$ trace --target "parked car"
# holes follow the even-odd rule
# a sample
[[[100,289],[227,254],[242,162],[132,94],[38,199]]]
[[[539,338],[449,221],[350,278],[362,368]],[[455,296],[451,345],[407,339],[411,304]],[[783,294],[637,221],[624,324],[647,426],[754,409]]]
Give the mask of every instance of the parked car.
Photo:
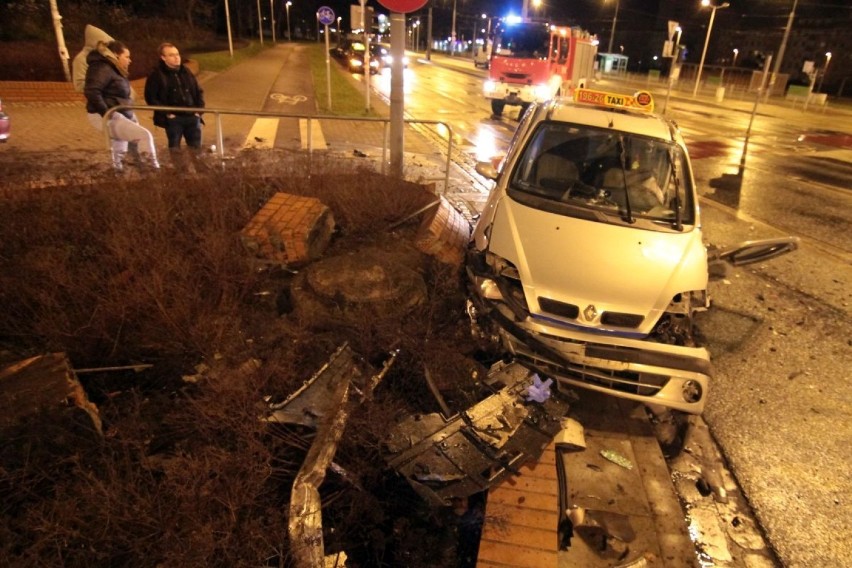
[[[708,287],[711,262],[726,261],[735,264],[757,263],[797,248],[797,238],[746,243],[712,256],[702,239],[698,197],[686,145],[676,125],[653,111],[653,100],[647,91],[630,96],[577,88],[573,97],[533,104],[523,116],[502,163],[480,162],[476,172],[496,182],[473,232],[466,267],[469,290],[468,311],[475,335],[554,381],[560,388],[581,387],[644,403],[658,415],[679,416],[703,412],[712,376],[710,357],[693,327],[695,315],[709,308]]]
[[[379,57],[382,62],[382,67],[389,68],[393,61],[393,57],[391,54],[391,48],[390,44],[382,43],[373,43],[371,46],[371,57]],[[408,56],[403,56],[403,67],[407,69],[409,62]]]
[[[351,46],[351,41],[345,39],[340,41],[340,42],[329,50],[330,56],[336,59],[341,60],[345,59],[348,53]]]
[[[11,120],[9,116],[4,112],[3,107],[2,100],[0,100],[0,142],[6,142],[10,135],[11,124]]]
[[[366,49],[364,44],[360,42],[353,42],[347,54],[347,62],[349,71],[355,73],[364,73],[365,55]],[[370,66],[370,74],[376,74],[381,68],[382,63],[380,58],[374,56],[371,49]]]

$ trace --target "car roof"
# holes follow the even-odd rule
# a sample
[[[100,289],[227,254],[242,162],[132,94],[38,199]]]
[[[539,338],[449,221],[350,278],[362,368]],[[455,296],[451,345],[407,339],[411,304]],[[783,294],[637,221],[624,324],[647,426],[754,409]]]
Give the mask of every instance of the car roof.
[[[560,122],[579,124],[601,128],[606,128],[660,139],[668,141],[675,140],[680,142],[675,125],[662,116],[651,112],[622,108],[615,108],[575,102],[572,98],[562,97],[552,101],[546,106],[547,119]]]

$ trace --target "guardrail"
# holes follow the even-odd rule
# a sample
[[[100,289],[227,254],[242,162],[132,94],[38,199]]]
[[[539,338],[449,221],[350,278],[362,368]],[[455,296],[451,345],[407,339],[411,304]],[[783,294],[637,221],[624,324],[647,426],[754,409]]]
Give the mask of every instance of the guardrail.
[[[313,125],[315,121],[355,121],[369,123],[379,123],[383,125],[382,155],[381,162],[381,173],[385,174],[388,163],[390,118],[340,116],[330,115],[306,115],[261,111],[209,108],[160,106],[117,105],[107,110],[102,119],[104,133],[107,149],[111,151],[110,138],[108,123],[113,114],[121,110],[130,109],[134,111],[196,112],[215,116],[216,144],[216,151],[219,157],[220,161],[224,161],[224,154],[222,117],[226,115],[251,116],[262,118],[284,118],[303,119],[307,120],[308,155],[313,156]],[[443,121],[431,120],[405,119],[404,124],[409,125],[413,124],[439,126],[446,128],[446,159],[444,171],[444,186],[446,192],[449,187],[449,178],[452,156],[454,136],[451,125]]]

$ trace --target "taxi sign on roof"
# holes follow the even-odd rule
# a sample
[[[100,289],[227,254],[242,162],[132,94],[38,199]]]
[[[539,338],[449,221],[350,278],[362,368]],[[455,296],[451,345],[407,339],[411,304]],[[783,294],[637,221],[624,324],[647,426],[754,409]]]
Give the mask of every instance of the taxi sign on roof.
[[[574,92],[574,101],[579,103],[592,104],[614,108],[620,108],[638,110],[646,112],[653,112],[654,108],[653,98],[649,92],[645,91],[640,91],[632,95],[627,95],[587,89],[577,88]]]

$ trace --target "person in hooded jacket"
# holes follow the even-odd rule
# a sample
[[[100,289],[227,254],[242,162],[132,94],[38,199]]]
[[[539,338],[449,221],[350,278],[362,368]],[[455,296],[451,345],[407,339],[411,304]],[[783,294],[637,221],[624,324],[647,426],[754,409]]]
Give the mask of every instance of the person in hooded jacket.
[[[148,76],[145,87],[145,99],[148,105],[157,106],[200,108],[205,106],[203,92],[194,75],[183,63],[178,48],[170,43],[162,43],[158,49],[160,60],[157,66]],[[181,139],[185,139],[187,146],[196,149],[201,147],[203,121],[199,111],[176,112],[172,111],[154,111],[154,125],[165,129],[170,150],[178,149],[181,143]]]
[[[88,65],[85,78],[84,94],[87,102],[86,107],[89,121],[96,129],[101,130],[103,125],[103,118],[109,108],[119,105],[129,105],[133,103],[129,79],[130,51],[122,42],[113,40],[108,43],[99,42],[96,49],[92,50],[86,58]],[[138,145],[140,158],[145,165],[154,169],[160,169],[153,137],[149,130],[140,125],[132,109],[123,109],[111,114],[108,124],[112,153],[113,166],[118,171],[123,171],[129,142],[134,142]]]

